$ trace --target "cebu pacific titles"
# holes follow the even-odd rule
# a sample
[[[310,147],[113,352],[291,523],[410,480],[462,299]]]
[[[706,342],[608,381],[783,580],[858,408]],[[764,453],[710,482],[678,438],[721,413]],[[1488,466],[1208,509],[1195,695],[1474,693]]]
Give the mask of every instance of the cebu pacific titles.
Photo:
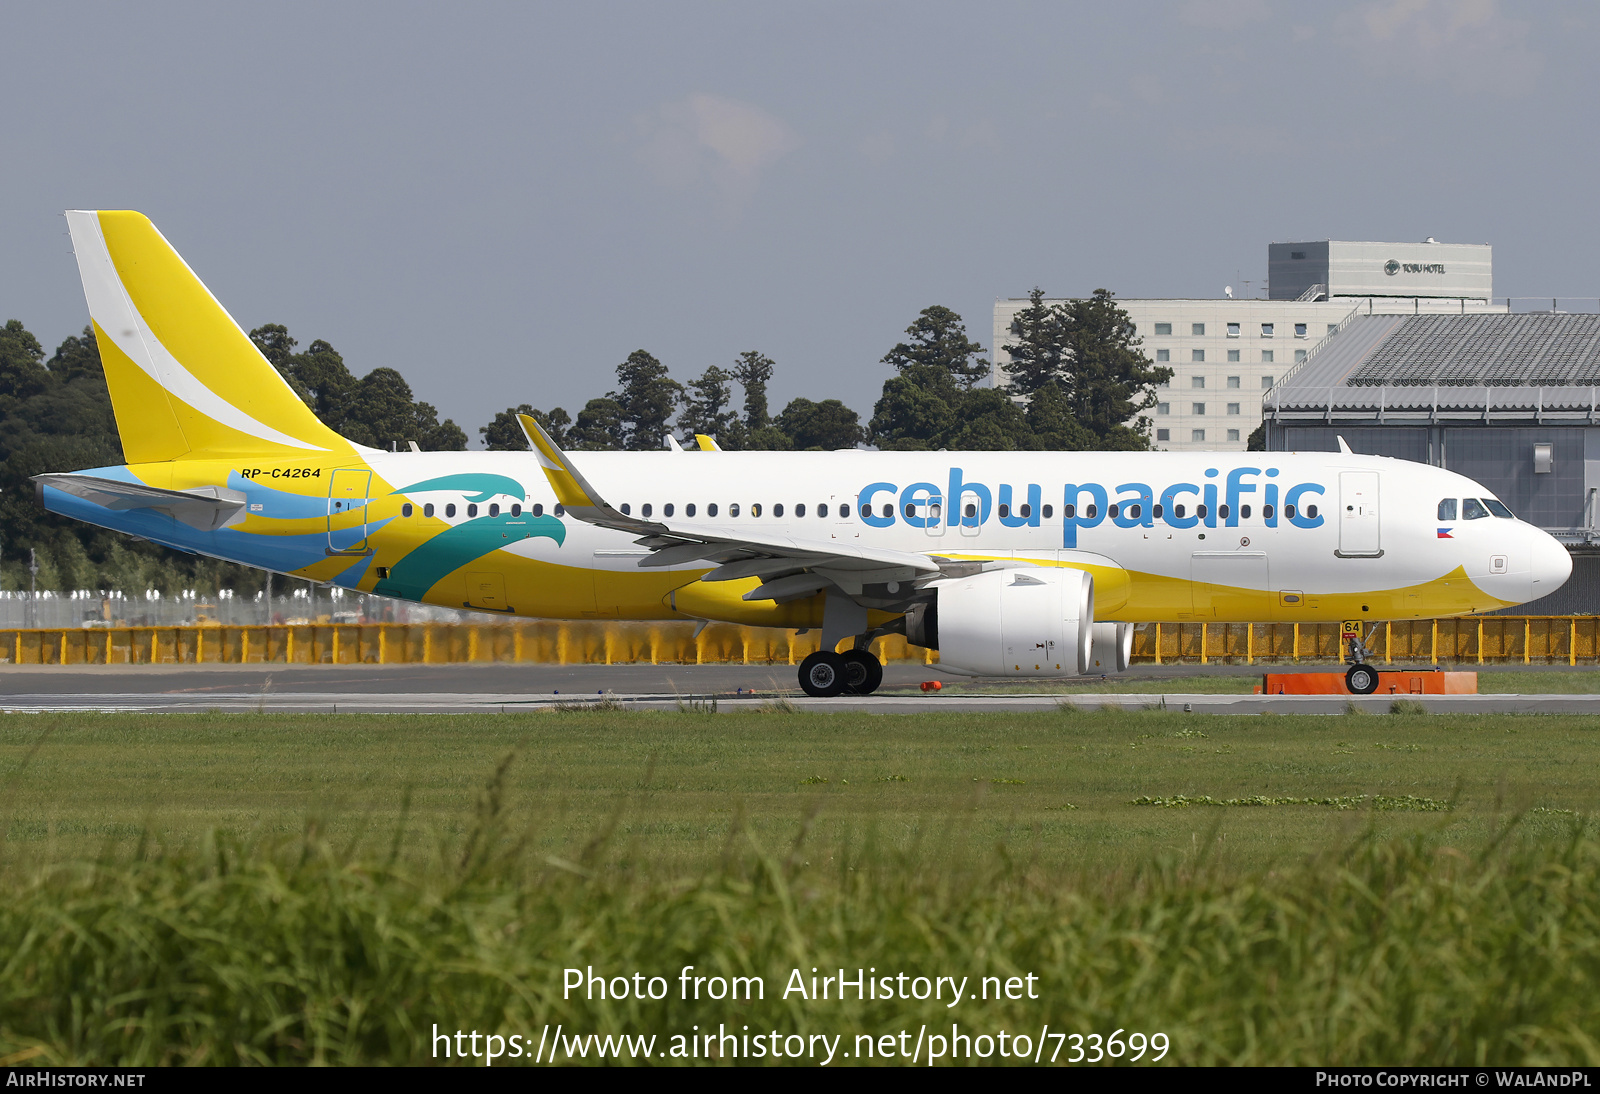
[[[1508,607],[1554,592],[1571,572],[1567,550],[1471,480],[1440,468],[1353,453],[723,452],[707,437],[696,451],[566,453],[526,416],[531,452],[381,452],[344,440],[314,416],[145,216],[132,212],[71,211],[67,216],[127,465],[36,476],[39,500],[52,511],[178,548],[346,588],[444,606],[536,618],[715,621],[821,631],[821,649],[800,665],[800,686],[812,695],[869,694],[883,679],[871,642],[893,632],[939,652],[944,670],[1017,678],[1085,673],[1093,659],[1125,668],[1137,621],[1307,622],[1435,617]],[[1360,639],[1352,643],[1352,688],[1376,687]]]

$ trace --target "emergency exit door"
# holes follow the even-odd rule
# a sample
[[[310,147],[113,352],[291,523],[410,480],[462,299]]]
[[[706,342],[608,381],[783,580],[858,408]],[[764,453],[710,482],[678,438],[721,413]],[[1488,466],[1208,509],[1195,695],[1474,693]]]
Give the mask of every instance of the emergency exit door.
[[[1377,472],[1363,471],[1340,472],[1339,545],[1336,553],[1341,557],[1378,557],[1382,555],[1380,529],[1379,476]]]

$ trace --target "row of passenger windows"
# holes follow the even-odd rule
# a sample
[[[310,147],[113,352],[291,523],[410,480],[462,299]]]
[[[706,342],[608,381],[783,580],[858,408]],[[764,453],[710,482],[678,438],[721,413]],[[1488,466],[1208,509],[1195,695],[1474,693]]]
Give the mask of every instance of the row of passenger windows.
[[[1114,519],[1122,515],[1128,519],[1139,519],[1142,514],[1142,503],[1131,503],[1119,507],[1118,502],[1108,505],[1107,514]],[[1228,503],[1217,506],[1217,517],[1227,520],[1233,514]],[[1173,516],[1179,519],[1186,518],[1188,508],[1185,504],[1179,503],[1173,506]],[[1196,517],[1203,519],[1209,516],[1209,507],[1202,502],[1194,507]],[[1262,519],[1274,519],[1276,506],[1269,504],[1261,507]],[[1283,517],[1293,520],[1297,514],[1297,506],[1287,503],[1283,508]],[[1253,511],[1253,505],[1245,504],[1239,507],[1239,519],[1250,519]],[[1098,506],[1092,503],[1084,508],[1084,516],[1093,520],[1098,514]],[[1164,515],[1164,506],[1158,503],[1151,506],[1152,518],[1161,519]],[[1304,516],[1314,519],[1318,514],[1318,506],[1311,504],[1304,507]],[[1076,516],[1076,506],[1069,504],[1064,507],[1065,516],[1071,518]]]
[[[1514,519],[1514,514],[1500,501],[1490,498],[1466,498],[1460,500],[1460,514],[1463,519],[1472,520],[1492,516],[1505,519]],[[1456,498],[1447,498],[1439,501],[1437,513],[1439,521],[1453,521],[1457,519],[1458,503]]]
[[[1510,511],[1497,500],[1467,498],[1463,504],[1466,520],[1486,516],[1492,511],[1495,516],[1512,517]],[[903,516],[913,518],[919,515],[938,517],[943,513],[941,505],[906,503]],[[1131,503],[1124,506],[1112,502],[1107,509],[1109,517],[1125,516],[1129,519],[1140,519],[1142,512],[1141,503]],[[1456,520],[1456,499],[1445,499],[1439,503],[1439,520]],[[1024,503],[1016,507],[1017,516],[1026,519],[1033,517],[1031,504]],[[749,517],[762,517],[763,503],[751,503],[748,508]],[[827,502],[815,506],[816,517],[827,518],[831,509]],[[807,504],[800,503],[793,506],[793,517],[802,518],[807,515]],[[740,503],[731,503],[726,507],[729,518],[741,516]],[[706,517],[717,517],[720,511],[717,502],[705,505]],[[966,503],[963,516],[970,518],[979,516],[976,504]],[[772,516],[776,518],[785,516],[785,504],[776,503],[771,506]],[[851,507],[846,502],[836,506],[838,517],[849,518]],[[1084,516],[1092,520],[1098,516],[1098,507],[1092,503],[1084,508]],[[470,502],[465,508],[467,518],[479,516],[479,505]],[[1043,504],[1040,511],[1042,518],[1053,519],[1054,505]],[[456,503],[446,503],[443,516],[452,519],[457,513]],[[1174,516],[1181,519],[1187,516],[1186,504],[1174,504]],[[422,506],[423,517],[434,517],[437,510],[432,502]],[[894,516],[894,504],[884,503],[880,514],[887,519]],[[1240,519],[1250,519],[1253,506],[1246,504],[1239,507]],[[1152,516],[1158,520],[1164,516],[1164,506],[1158,503],[1151,507]],[[500,516],[502,506],[492,502],[487,508],[487,516]],[[1077,505],[1068,504],[1063,507],[1064,517],[1077,517]],[[646,518],[653,517],[653,503],[643,503],[640,515]],[[998,507],[998,515],[1003,518],[1011,517],[1011,507],[1003,502]],[[663,503],[662,516],[675,516],[675,503]],[[1283,516],[1292,520],[1297,514],[1293,504],[1283,506]],[[1230,506],[1223,504],[1218,507],[1218,516],[1225,520],[1231,516]],[[412,517],[416,509],[412,503],[402,505],[402,517]],[[697,516],[696,503],[685,503],[684,516]],[[1209,515],[1206,504],[1195,505],[1196,515],[1203,519]],[[1311,519],[1318,515],[1318,506],[1312,504],[1305,507],[1305,515]],[[1263,505],[1263,519],[1273,519],[1275,506]],[[508,510],[511,516],[522,516],[521,504],[513,503]],[[534,517],[543,516],[543,505],[535,503],[529,511]],[[619,508],[624,515],[631,515],[631,503],[622,503]],[[554,506],[554,516],[564,516],[564,506]]]
[[[726,507],[726,517],[740,517],[742,512],[759,519],[767,509],[762,503],[752,503],[743,509],[739,503],[729,503]],[[713,518],[721,514],[722,510],[718,503],[707,503],[704,507],[705,516]],[[815,506],[815,517],[825,518],[830,515],[830,503],[820,503]],[[787,511],[784,503],[775,503],[770,507],[771,517],[783,517]],[[807,515],[808,507],[804,502],[792,506],[792,516],[802,518]],[[834,507],[839,518],[848,518],[851,513],[851,506],[845,502]],[[661,514],[667,518],[676,515],[676,504],[668,502],[661,505]],[[696,503],[686,503],[683,507],[685,517],[696,517],[700,509]],[[654,516],[654,507],[652,503],[643,503],[640,507],[640,516],[647,518]],[[623,515],[632,515],[631,503],[622,503],[619,507]]]
[[[455,503],[448,503],[443,506],[443,517],[454,518],[457,514],[458,508]],[[465,506],[465,515],[470,518],[478,517],[481,507],[475,503],[470,503]],[[423,517],[435,517],[437,507],[432,503],[425,503],[422,507]],[[499,503],[490,503],[487,507],[487,515],[493,517],[501,515],[502,507]],[[517,517],[523,515],[523,506],[519,503],[512,503],[507,511],[510,516]],[[406,502],[402,507],[402,517],[410,517],[414,515],[415,505]],[[542,504],[534,503],[529,512],[534,516],[542,516],[544,510]],[[564,507],[558,504],[554,509],[554,516],[564,516]]]

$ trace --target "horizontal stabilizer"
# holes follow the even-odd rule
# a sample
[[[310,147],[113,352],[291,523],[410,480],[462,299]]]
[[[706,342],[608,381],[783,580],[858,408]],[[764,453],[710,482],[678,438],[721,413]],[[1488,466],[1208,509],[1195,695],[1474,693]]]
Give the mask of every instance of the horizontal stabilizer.
[[[245,493],[225,488],[209,486],[186,491],[163,489],[137,483],[73,474],[43,474],[32,477],[38,490],[48,486],[107,509],[122,511],[147,508],[162,512],[187,525],[202,531],[212,531],[234,522],[243,512],[247,499]]]

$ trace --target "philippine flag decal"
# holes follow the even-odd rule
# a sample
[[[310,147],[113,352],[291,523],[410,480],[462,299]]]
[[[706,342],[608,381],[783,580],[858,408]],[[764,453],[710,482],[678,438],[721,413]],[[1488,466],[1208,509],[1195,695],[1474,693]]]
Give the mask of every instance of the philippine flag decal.
[[[1451,528],[1437,528],[1437,539],[1452,539],[1453,537]]]

